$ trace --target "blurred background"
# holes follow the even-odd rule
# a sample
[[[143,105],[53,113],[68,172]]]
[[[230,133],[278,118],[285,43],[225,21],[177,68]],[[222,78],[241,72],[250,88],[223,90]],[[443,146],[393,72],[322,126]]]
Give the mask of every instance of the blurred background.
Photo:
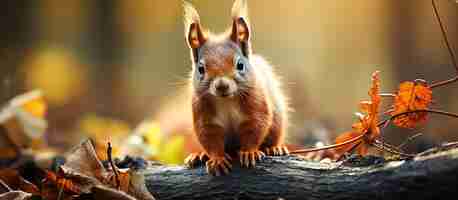
[[[191,62],[184,37],[181,1],[145,0],[128,1],[124,0],[42,0],[38,1],[20,0],[4,1],[0,7],[0,100],[3,104],[18,94],[35,89],[41,89],[49,105],[47,116],[49,126],[45,135],[49,144],[64,148],[78,143],[82,132],[109,138],[119,133],[130,132],[147,120],[160,137],[163,150],[159,152],[171,151],[170,145],[179,146],[179,150],[167,153],[180,155],[172,163],[183,158],[183,152],[191,151],[187,139],[190,132],[190,116],[184,89]],[[293,0],[279,1],[249,0],[250,21],[254,32],[252,37],[254,52],[265,56],[283,78],[285,91],[291,98],[291,106],[294,110],[290,128],[289,143],[304,145],[308,135],[316,134],[320,137],[327,133],[331,139],[338,133],[351,129],[358,102],[368,98],[367,91],[370,85],[370,74],[376,70],[381,70],[382,90],[388,92],[396,90],[399,82],[421,78],[429,81],[446,80],[455,74],[429,0],[349,0],[345,1]],[[387,129],[386,136],[395,144],[409,136],[420,132],[429,140],[437,142],[458,140],[458,123],[456,119],[433,115],[429,124],[414,130]],[[224,31],[230,23],[230,9],[233,1],[193,0],[192,2],[199,12],[204,27],[216,32]],[[458,4],[453,0],[437,0],[439,12],[446,27],[450,42],[456,53],[458,45]],[[458,112],[458,83],[434,90],[434,107],[453,112]],[[174,134],[181,139],[170,140]]]

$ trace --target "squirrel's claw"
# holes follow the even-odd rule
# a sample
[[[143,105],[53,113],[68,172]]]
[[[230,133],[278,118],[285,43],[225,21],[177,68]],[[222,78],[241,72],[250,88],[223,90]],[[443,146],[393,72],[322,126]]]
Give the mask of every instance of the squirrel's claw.
[[[227,155],[224,156],[226,157],[214,157],[209,159],[206,163],[206,168],[208,173],[215,176],[228,175],[232,168],[232,164],[230,162],[231,158]]]
[[[184,161],[185,165],[191,168],[193,168],[199,165],[204,163],[209,159],[207,154],[205,152],[202,152],[198,153],[192,153],[187,156]]]
[[[270,147],[265,149],[265,153],[270,156],[278,156],[289,155],[289,151],[286,146],[272,146],[274,147]]]
[[[256,150],[254,151],[240,151],[239,153],[240,163],[242,167],[247,167],[247,168],[251,167],[255,167],[256,163],[256,161],[261,161],[265,155],[262,151]]]

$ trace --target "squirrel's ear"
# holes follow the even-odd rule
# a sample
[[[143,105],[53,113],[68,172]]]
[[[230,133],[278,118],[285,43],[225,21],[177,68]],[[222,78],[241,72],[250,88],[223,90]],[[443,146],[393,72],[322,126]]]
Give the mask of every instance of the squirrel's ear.
[[[247,56],[251,53],[250,40],[250,35],[251,35],[249,22],[248,17],[248,13],[247,4],[246,0],[236,0],[233,5],[232,10],[232,20],[233,18],[231,33],[231,40],[232,40],[239,45],[244,55]]]
[[[202,28],[200,24],[200,18],[195,8],[189,3],[185,1],[183,1],[184,14],[185,26],[185,34],[186,40],[190,48],[195,49],[199,48],[200,47],[205,43],[206,39],[206,38],[202,30]]]

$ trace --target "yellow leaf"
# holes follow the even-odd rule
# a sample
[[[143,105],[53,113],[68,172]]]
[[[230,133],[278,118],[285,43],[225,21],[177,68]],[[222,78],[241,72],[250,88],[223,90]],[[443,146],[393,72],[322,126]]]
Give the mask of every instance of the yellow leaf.
[[[115,146],[119,146],[128,136],[131,131],[130,126],[125,122],[120,120],[103,117],[98,116],[94,114],[90,114],[83,117],[79,122],[79,127],[80,131],[87,135],[89,137],[95,140],[97,144],[103,146],[102,149],[106,149],[107,142],[111,142]]]
[[[17,147],[30,147],[33,139],[42,140],[42,137],[47,127],[47,121],[43,118],[47,109],[47,106],[40,90],[36,90],[18,96],[12,99],[0,113],[0,126],[2,126],[12,143]]]
[[[160,144],[161,146],[162,133],[159,124],[152,122],[148,123],[146,123],[143,131],[143,135],[145,138],[147,143],[151,148],[155,149],[159,149]]]
[[[158,160],[168,164],[180,164],[183,162],[184,156],[184,137],[180,135],[175,135],[177,136],[172,137],[168,142],[164,144],[160,150],[160,152],[158,155]]]
[[[35,53],[29,57],[26,57],[24,63],[24,69],[20,72],[25,72],[25,84],[27,88],[32,89],[37,88],[42,89],[50,103],[54,105],[63,105],[69,101],[74,97],[81,95],[86,88],[86,78],[87,74],[84,67],[80,65],[74,55],[66,49],[52,48],[47,48],[43,49],[37,49]]]

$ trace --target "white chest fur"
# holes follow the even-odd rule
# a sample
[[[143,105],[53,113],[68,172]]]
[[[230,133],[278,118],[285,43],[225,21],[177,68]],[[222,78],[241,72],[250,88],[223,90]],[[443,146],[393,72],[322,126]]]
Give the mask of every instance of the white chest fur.
[[[225,128],[228,128],[237,129],[242,122],[245,121],[245,116],[243,112],[241,111],[239,103],[230,99],[218,99],[215,103],[216,108],[216,112],[214,117],[213,119],[213,123],[217,124]]]

